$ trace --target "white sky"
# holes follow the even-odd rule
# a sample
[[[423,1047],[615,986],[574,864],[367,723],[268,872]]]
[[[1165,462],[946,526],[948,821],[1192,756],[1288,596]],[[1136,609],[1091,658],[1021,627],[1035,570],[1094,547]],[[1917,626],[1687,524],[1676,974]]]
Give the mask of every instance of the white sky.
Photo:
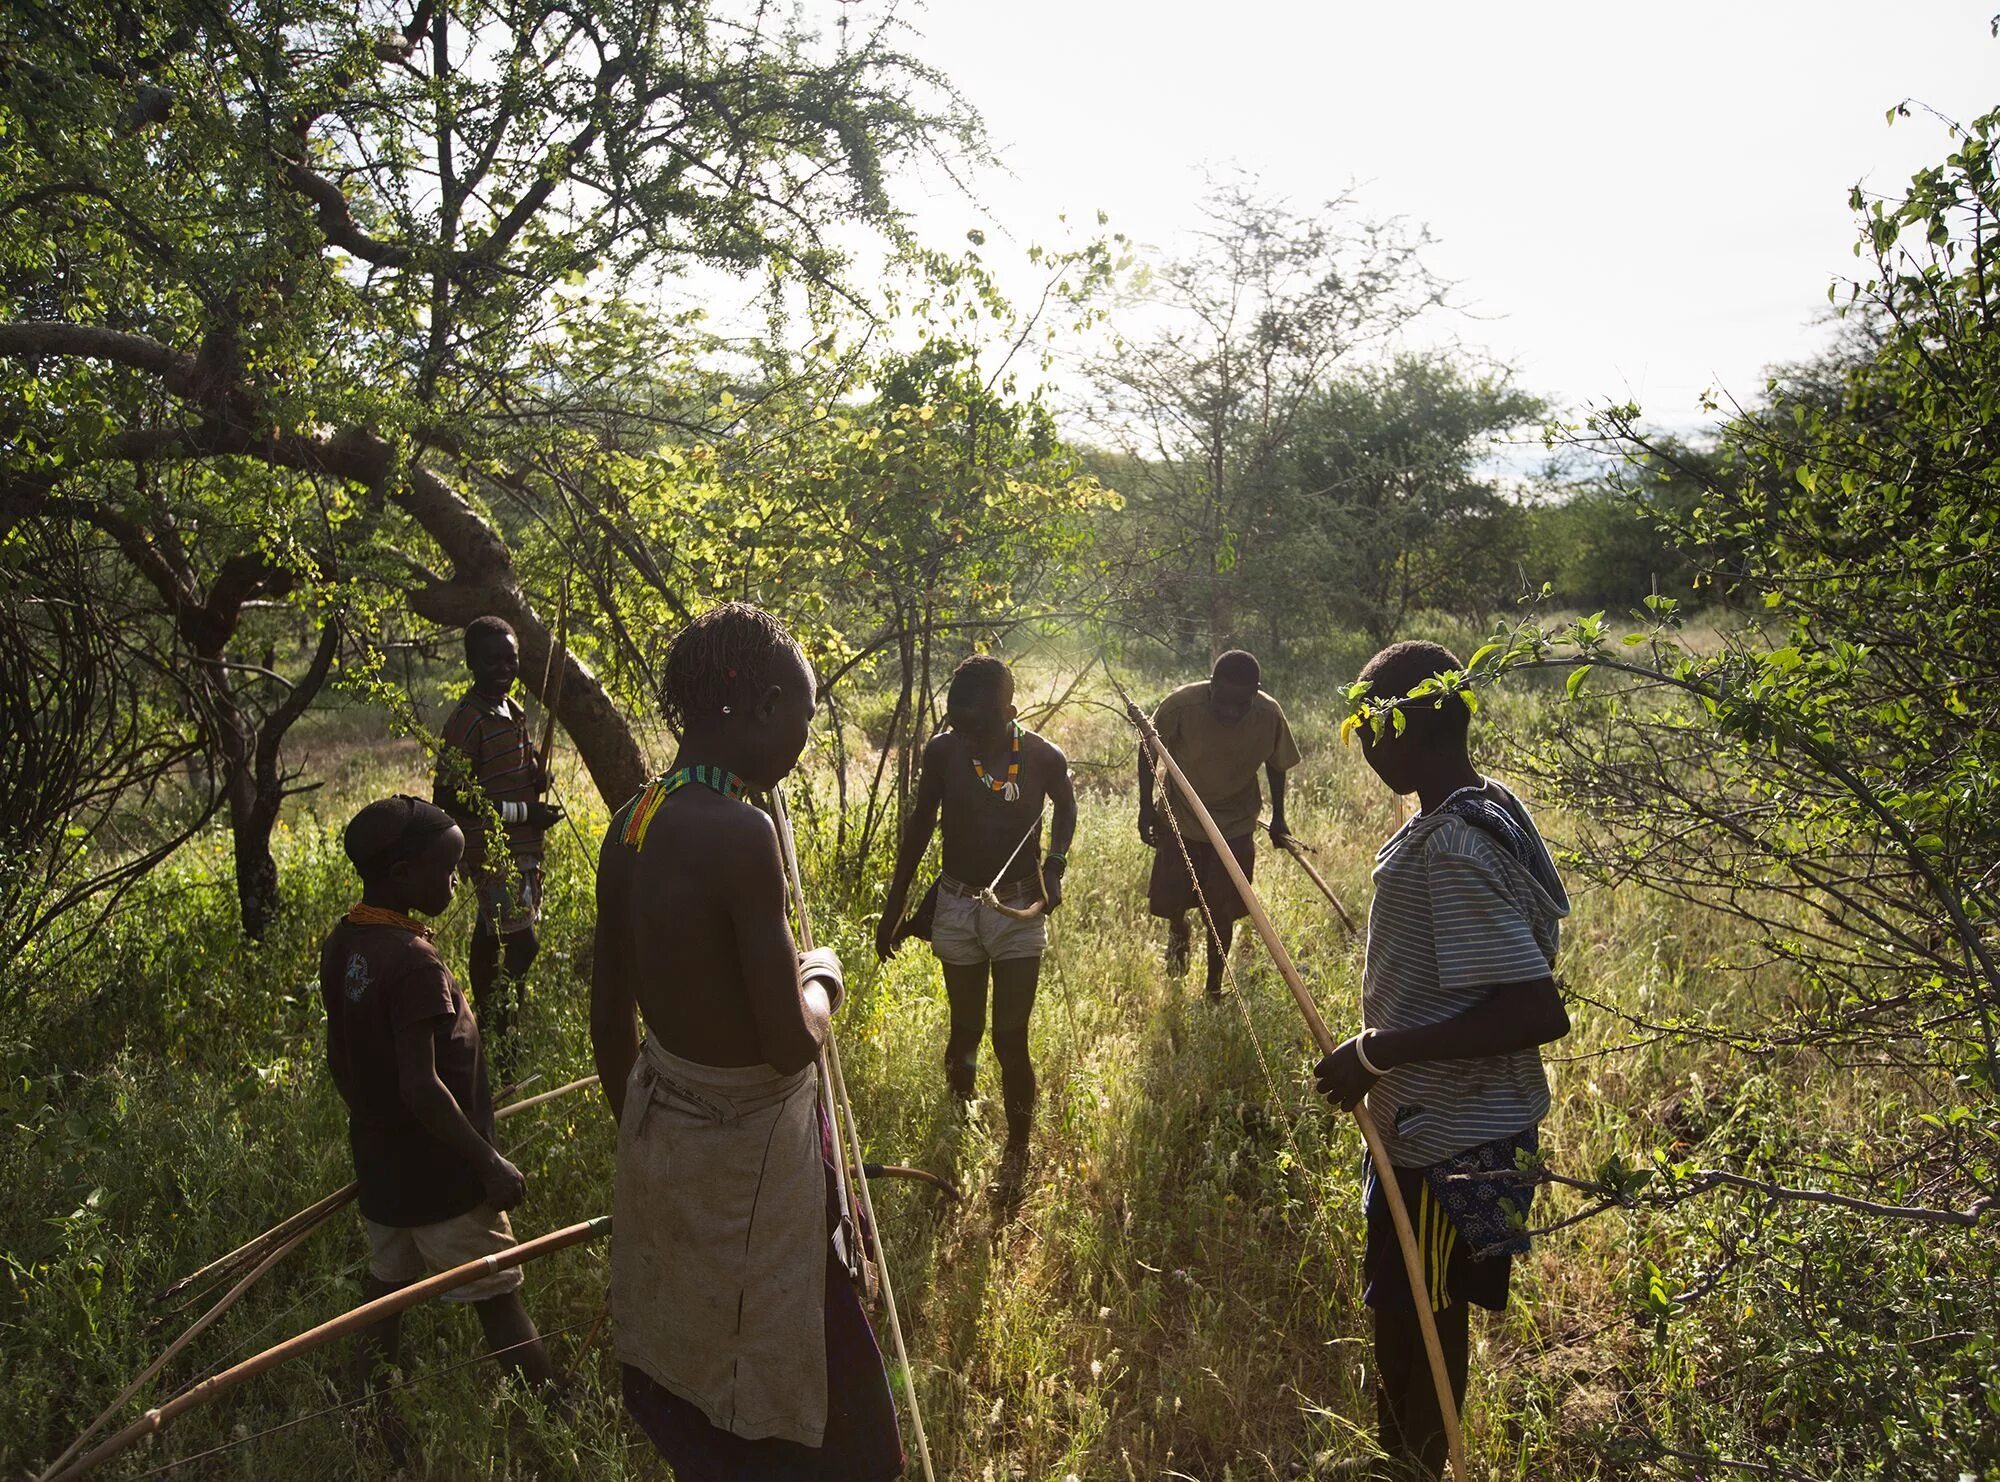
[[[1426,222],[1439,240],[1429,260],[1477,315],[1432,329],[1514,363],[1525,386],[1569,406],[1632,397],[1659,423],[1687,425],[1708,385],[1755,397],[1767,364],[1803,356],[1821,342],[1828,281],[1855,268],[1847,190],[1858,180],[1888,191],[1949,151],[1944,127],[1921,113],[1886,126],[1885,110],[1910,97],[1962,122],[2000,103],[2000,44],[1989,31],[2000,0],[1750,0],[1667,3],[1374,3],[1188,4],[1175,0],[934,0],[906,14],[920,34],[910,48],[952,79],[984,117],[1005,165],[976,182],[992,220],[938,183],[908,182],[903,197],[931,244],[949,249],[970,226],[1002,227],[1018,245],[1059,239],[1058,212],[1087,223],[1100,208],[1141,243],[1166,246],[1192,221],[1204,165],[1243,167],[1301,206],[1358,182],[1366,210]]]

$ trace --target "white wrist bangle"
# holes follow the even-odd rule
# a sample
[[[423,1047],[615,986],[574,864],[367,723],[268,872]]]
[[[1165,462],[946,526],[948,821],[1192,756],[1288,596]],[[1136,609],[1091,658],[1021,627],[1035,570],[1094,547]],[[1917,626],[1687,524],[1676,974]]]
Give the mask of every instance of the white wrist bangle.
[[[498,806],[502,822],[509,824],[526,823],[527,805],[521,802],[503,802]]]
[[[1353,1042],[1357,1059],[1364,1070],[1372,1076],[1379,1079],[1387,1073],[1370,1061],[1365,1048],[1367,1041],[1380,1031],[1371,1028],[1363,1031]]]

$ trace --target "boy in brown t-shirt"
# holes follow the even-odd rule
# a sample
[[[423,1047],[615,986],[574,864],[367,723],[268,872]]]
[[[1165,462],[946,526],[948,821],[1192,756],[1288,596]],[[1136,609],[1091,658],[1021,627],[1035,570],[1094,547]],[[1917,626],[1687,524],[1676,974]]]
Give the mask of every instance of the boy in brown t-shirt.
[[[465,840],[450,816],[430,803],[401,795],[367,805],[349,822],[342,843],[363,881],[363,895],[325,939],[318,979],[328,1022],[328,1065],[349,1112],[349,1137],[371,1249],[364,1290],[371,1300],[441,1270],[514,1246],[506,1213],[526,1193],[523,1177],[493,1146],[493,1110],[478,1025],[457,983],[411,910],[435,916],[450,905]],[[502,1365],[540,1387],[553,1377],[548,1357],[520,1300],[521,1271],[512,1267],[453,1290],[443,1300],[472,1304]],[[370,1381],[398,1362],[399,1316],[369,1328],[360,1341]]]

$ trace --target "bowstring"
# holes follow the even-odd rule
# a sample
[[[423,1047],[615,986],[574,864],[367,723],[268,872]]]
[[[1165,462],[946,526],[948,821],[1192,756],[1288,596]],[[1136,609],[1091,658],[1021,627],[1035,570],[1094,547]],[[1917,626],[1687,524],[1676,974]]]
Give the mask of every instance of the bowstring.
[[[247,1335],[236,1340],[224,1353],[232,1363],[244,1354],[279,1323],[337,1285],[346,1281],[366,1266],[368,1258],[363,1256],[311,1279],[302,1293],[291,1303],[261,1323]],[[515,1146],[515,1155],[549,1130],[546,1124]],[[540,1077],[538,1072],[506,1090],[516,1092]],[[198,1377],[174,1393],[173,1399],[202,1380]]]
[[[265,1320],[247,1334],[240,1337],[223,1351],[223,1367],[229,1367],[258,1345],[275,1327],[365,1268],[369,1257],[363,1256],[313,1279],[295,1300]],[[172,1394],[169,1399],[177,1398],[209,1377],[204,1374],[193,1379]]]
[[[500,1356],[536,1342],[542,1342],[574,1331],[586,1325],[583,1319],[569,1325],[443,1366],[424,1370],[389,1385],[371,1389],[364,1394],[282,1422],[211,1448],[172,1460],[153,1470],[139,1475],[135,1482],[145,1482],[201,1460],[225,1453],[311,1421],[373,1401],[379,1398]],[[602,1321],[601,1313],[592,1326]]]
[[[1252,1017],[1233,964],[1233,950],[1222,954],[1224,977],[1247,1032],[1294,1161],[1294,1167],[1303,1170],[1306,1164],[1296,1137],[1296,1119],[1283,1096]],[[1223,939],[1197,873],[1175,812],[1178,797],[1164,763],[1145,731],[1126,714],[1126,722],[1139,732],[1142,746],[1153,758],[1156,790],[1162,794],[1165,805],[1162,811],[1172,834],[1212,942],[1219,947]]]
[[[895,1297],[883,1232],[872,1202],[863,1150],[832,1029],[830,1024],[822,1058],[831,1079],[830,1100],[838,1103],[841,1118],[829,1116],[830,1130],[837,1136],[843,1120],[854,1161],[854,1180],[848,1191],[851,1200],[857,1187],[862,1210],[867,1214],[866,1238],[874,1244],[883,1300],[888,1313],[897,1359],[901,1366],[925,1482],[932,1482],[934,1473],[917,1390],[916,1372],[909,1359],[905,1336]],[[810,939],[812,934],[795,834],[781,787],[774,787],[769,794],[780,838],[784,872],[801,933]],[[846,1164],[847,1150],[836,1149],[836,1171]],[[861,1221],[856,1219],[856,1239],[863,1240]]]

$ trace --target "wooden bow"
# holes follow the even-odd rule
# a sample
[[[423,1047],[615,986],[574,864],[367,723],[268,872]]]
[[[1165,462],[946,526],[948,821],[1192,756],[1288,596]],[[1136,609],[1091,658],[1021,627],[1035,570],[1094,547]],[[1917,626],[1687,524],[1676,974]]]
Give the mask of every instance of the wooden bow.
[[[1236,861],[1219,827],[1161,740],[1151,722],[1120,685],[1106,661],[1104,668],[1130,719],[1140,731],[1157,762],[1171,778],[1201,826],[1241,898],[1258,933],[1291,992],[1321,1053],[1330,1055],[1337,1046],[1297,968],[1251,884]],[[1397,1179],[1365,1100],[1352,1111],[1365,1141],[1397,1233],[1435,1387],[1447,1441],[1452,1473],[1457,1482],[1469,1482],[1460,1422],[1431,1307],[1423,1263]]]

